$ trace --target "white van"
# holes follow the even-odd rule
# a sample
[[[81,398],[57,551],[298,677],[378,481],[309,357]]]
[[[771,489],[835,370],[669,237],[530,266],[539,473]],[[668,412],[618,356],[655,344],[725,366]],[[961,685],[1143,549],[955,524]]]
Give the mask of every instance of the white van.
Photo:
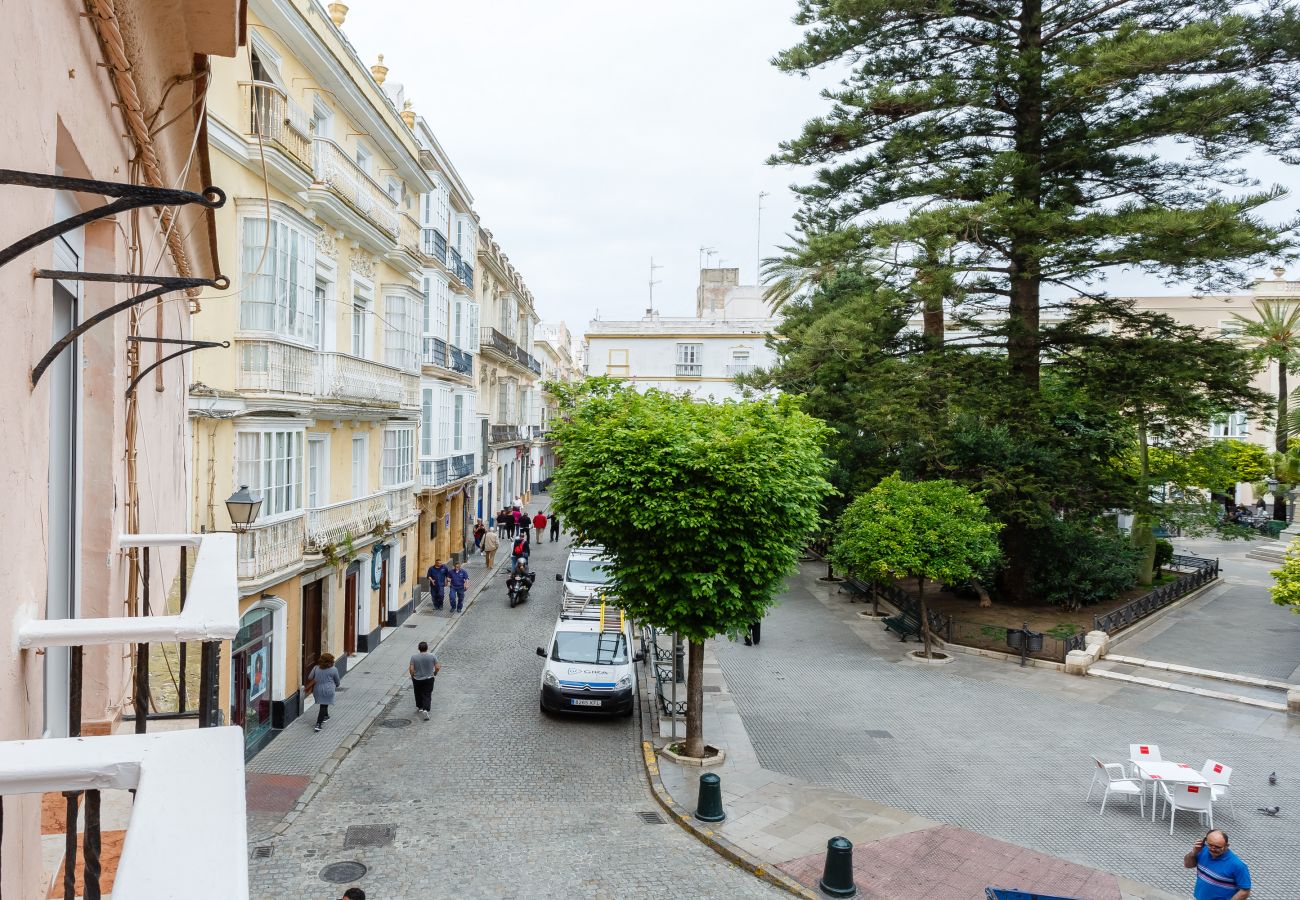
[[[601,546],[588,544],[575,547],[569,554],[563,573],[557,573],[555,579],[564,585],[563,596],[566,600],[575,598],[590,599],[597,597],[607,587],[609,580],[608,561]]]
[[[552,635],[549,648],[538,647],[536,653],[545,659],[540,686],[540,707],[543,712],[586,712],[630,716],[636,705],[637,680],[635,664],[643,659],[639,652],[634,653],[631,626],[622,610],[597,597],[592,599],[565,597],[563,609]]]

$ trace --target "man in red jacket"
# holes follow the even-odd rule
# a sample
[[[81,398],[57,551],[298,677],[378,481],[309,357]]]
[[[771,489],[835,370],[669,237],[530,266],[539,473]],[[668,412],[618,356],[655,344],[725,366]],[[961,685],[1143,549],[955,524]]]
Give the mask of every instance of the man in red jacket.
[[[539,543],[542,541],[547,524],[547,518],[543,511],[539,510],[533,518],[532,523],[536,534],[536,538]]]

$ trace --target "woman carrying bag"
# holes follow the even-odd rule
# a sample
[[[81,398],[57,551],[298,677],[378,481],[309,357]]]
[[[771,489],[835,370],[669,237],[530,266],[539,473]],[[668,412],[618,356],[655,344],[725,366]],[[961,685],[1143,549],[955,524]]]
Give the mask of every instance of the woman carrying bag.
[[[320,732],[325,721],[329,719],[329,706],[334,703],[336,690],[341,679],[332,654],[323,651],[309,674],[306,688],[310,691],[319,708],[314,731]]]

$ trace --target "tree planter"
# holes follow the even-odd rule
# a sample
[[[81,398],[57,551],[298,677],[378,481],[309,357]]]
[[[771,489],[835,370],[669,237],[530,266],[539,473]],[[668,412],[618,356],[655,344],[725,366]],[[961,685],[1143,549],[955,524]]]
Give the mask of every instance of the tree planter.
[[[939,651],[932,651],[932,658],[927,658],[924,654],[924,650],[919,649],[908,652],[907,656],[910,660],[927,665],[937,666],[951,663],[955,660],[952,655]]]
[[[863,611],[858,613],[859,616],[865,619],[873,621],[881,621],[889,616],[885,613],[873,614],[871,611]]]
[[[699,758],[681,755],[670,749],[678,744],[673,744],[660,749],[660,754],[666,759],[678,764],[701,767],[710,767],[722,764],[725,760],[725,750],[705,744],[705,757]]]

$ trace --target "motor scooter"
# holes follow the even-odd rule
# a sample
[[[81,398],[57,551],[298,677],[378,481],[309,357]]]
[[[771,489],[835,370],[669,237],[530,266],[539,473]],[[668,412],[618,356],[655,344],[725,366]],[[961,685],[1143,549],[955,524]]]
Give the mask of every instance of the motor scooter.
[[[527,601],[532,586],[536,577],[535,573],[527,572],[515,572],[510,575],[506,582],[510,607],[514,608],[519,604]]]

